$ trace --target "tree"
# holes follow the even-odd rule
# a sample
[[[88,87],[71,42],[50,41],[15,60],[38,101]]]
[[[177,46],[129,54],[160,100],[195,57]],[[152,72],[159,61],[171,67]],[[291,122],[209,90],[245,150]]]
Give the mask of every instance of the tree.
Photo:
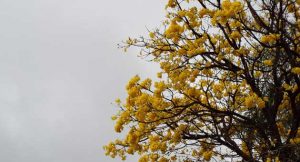
[[[126,101],[116,101],[121,109],[117,115],[113,117],[116,121],[115,132],[121,132],[125,126],[128,131],[124,139],[114,141],[105,146],[106,154],[113,157],[120,156],[124,159],[127,154],[139,153],[141,161],[157,161],[161,162],[172,161],[255,161],[280,161],[284,162],[300,160],[300,66],[300,0],[169,0],[166,6],[167,15],[163,25],[163,29],[156,29],[147,36],[128,40],[123,47],[127,48],[133,46],[141,48],[141,54],[160,64],[162,70],[158,74],[159,81],[152,83],[151,79],[141,80],[139,76],[134,76],[129,82],[126,88],[128,93]]]

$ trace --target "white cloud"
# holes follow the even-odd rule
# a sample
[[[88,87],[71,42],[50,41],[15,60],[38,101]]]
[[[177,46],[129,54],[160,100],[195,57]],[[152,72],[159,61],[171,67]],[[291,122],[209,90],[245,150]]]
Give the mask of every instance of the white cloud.
[[[109,117],[118,110],[112,103],[116,97],[125,97],[125,84],[130,77],[136,74],[143,74],[143,76],[154,76],[158,67],[136,58],[137,50],[131,50],[129,54],[123,54],[122,50],[117,49],[117,44],[129,36],[146,35],[146,27],[153,28],[159,26],[164,14],[164,3],[160,0],[149,1],[145,0],[118,0],[114,1],[94,0],[1,0],[0,5],[0,17],[1,21],[0,40],[0,144],[0,161],[11,162],[74,162],[121,161],[117,159],[111,159],[104,156],[102,146],[117,136],[113,131],[113,124]]]

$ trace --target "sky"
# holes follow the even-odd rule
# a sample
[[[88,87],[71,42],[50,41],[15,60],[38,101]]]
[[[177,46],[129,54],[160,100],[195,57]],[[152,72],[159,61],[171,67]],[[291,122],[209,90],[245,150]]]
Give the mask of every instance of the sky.
[[[144,77],[154,77],[159,66],[148,62],[137,57],[138,49],[133,49],[126,53],[117,48],[117,44],[129,36],[134,37],[141,35],[147,35],[147,29],[153,29],[161,24],[165,13],[164,9],[165,1],[157,0],[47,0],[0,0],[0,134],[0,162],[113,162],[122,161],[118,159],[112,159],[105,156],[102,147],[110,141],[122,136],[114,132],[113,128],[114,122],[109,118],[119,110],[116,105],[112,104],[117,97],[124,98],[126,95],[125,86],[127,82],[133,75],[138,74]],[[133,161],[137,158],[131,158],[126,161]]]

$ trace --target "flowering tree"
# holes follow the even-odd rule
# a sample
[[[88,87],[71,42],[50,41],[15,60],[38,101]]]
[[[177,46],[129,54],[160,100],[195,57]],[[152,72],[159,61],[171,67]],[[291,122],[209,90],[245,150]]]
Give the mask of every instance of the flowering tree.
[[[125,126],[128,131],[124,139],[114,141],[105,146],[106,153],[112,157],[119,156],[125,159],[127,154],[139,153],[141,162],[148,161],[158,162],[177,161],[268,161],[300,161],[300,131],[299,127],[300,117],[300,71],[300,0],[169,0],[166,6],[167,16],[163,24],[164,28],[155,30],[149,33],[149,37],[143,37],[136,39],[129,39],[124,46],[125,49],[131,46],[141,47],[141,54],[160,64],[162,70],[158,74],[159,81],[152,83],[151,79],[141,80],[138,76],[134,76],[127,85],[128,96],[125,102],[116,101],[121,109],[117,115],[112,118],[116,120],[115,131],[120,133]]]

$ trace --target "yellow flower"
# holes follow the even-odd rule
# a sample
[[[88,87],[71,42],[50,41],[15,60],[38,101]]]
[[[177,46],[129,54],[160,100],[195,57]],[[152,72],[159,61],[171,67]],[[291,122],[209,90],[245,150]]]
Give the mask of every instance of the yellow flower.
[[[161,157],[158,162],[168,162],[168,161],[165,157]]]
[[[204,160],[209,161],[211,158],[213,154],[213,152],[211,151],[207,151],[203,153],[203,156]]]
[[[178,11],[178,15],[181,17],[184,17],[186,15],[186,11],[184,10],[180,10],[182,11]]]
[[[290,141],[294,144],[300,144],[300,138],[295,138]]]
[[[115,101],[116,104],[119,105],[121,104],[121,102],[120,98],[117,98]]]
[[[154,38],[155,36],[156,35],[152,32],[149,33],[150,38]]]
[[[255,106],[255,101],[254,97],[250,96],[249,96],[245,98],[245,106],[249,108],[251,108]]]
[[[149,160],[149,156],[148,155],[144,155],[140,157],[138,162],[148,162]]]
[[[144,88],[150,88],[152,81],[150,78],[145,79],[142,83],[141,81],[140,85]]]
[[[273,64],[272,60],[264,60],[263,63],[268,66],[272,66]]]
[[[233,31],[235,32],[232,32],[230,36],[232,37],[230,38],[236,39],[240,39],[242,35],[237,31]]]
[[[242,150],[245,154],[249,155],[249,153],[247,145],[245,142],[242,142],[241,146]]]
[[[178,25],[176,21],[173,20],[170,25],[169,27],[165,32],[166,37],[169,39],[174,38],[174,39],[178,39],[179,35],[183,32],[183,28],[179,25]]]
[[[132,78],[131,79],[128,83],[126,89],[128,90],[133,87],[134,87],[136,83],[140,80],[140,77],[137,75]]]
[[[300,67],[296,67],[292,68],[291,72],[295,74],[298,74],[299,76],[300,72]]]
[[[282,86],[284,89],[288,91],[292,89],[293,87],[286,83],[285,82]]]
[[[157,77],[160,78],[162,78],[162,73],[160,71],[158,74],[157,72]]]
[[[117,119],[117,115],[116,117],[115,115],[111,117],[112,120],[116,120]]]
[[[268,43],[272,44],[276,43],[277,39],[278,40],[280,35],[276,34],[268,34],[270,35],[266,35],[262,36],[260,41],[263,43]]]
[[[115,128],[115,131],[119,133],[120,132],[123,130],[123,126],[121,122],[120,123],[120,119],[115,125],[114,130]]]
[[[263,99],[259,98],[258,97],[257,104],[258,108],[262,108],[260,109],[265,108],[265,101]]]
[[[254,73],[254,77],[257,78],[259,78],[262,74],[262,72],[260,71],[255,71]]]

